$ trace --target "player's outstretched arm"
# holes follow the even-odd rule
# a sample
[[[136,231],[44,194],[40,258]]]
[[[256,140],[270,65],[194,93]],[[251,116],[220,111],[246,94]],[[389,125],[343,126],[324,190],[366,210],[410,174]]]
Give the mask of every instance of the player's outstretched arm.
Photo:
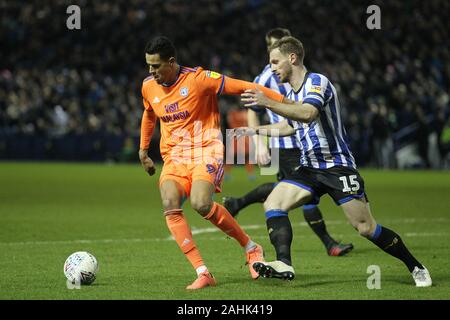
[[[249,89],[241,94],[241,100],[244,104],[245,107],[264,106],[274,112],[289,119],[301,122],[310,123],[318,117],[319,113],[317,108],[310,104],[306,103],[296,102],[286,99],[282,102],[271,99],[262,91],[257,88],[255,89]]]
[[[289,136],[295,134],[295,129],[291,126],[287,120],[283,120],[283,121],[277,123],[266,125],[259,126],[255,128],[256,130],[256,134],[264,136],[279,137]]]
[[[256,158],[258,165],[265,165],[269,164],[270,160],[270,153],[267,146],[265,138],[261,136],[257,135],[256,135],[252,137],[255,144],[256,150]],[[248,126],[251,127],[256,127],[260,126],[260,120],[259,122],[258,114],[253,110],[249,108],[247,112],[248,116]]]
[[[237,128],[233,130],[233,135],[238,136],[247,136],[260,135],[265,136],[278,137],[289,136],[295,133],[295,129],[289,124],[287,120],[283,120],[283,121],[276,123],[268,125],[264,125],[256,127],[243,127]]]
[[[255,90],[257,87],[261,91],[269,98],[274,101],[283,102],[287,100],[284,96],[270,89],[255,83],[236,79],[228,77],[225,77],[224,81],[224,85],[222,93],[230,95],[238,95],[243,93],[249,90]]]
[[[144,110],[141,122],[141,132],[140,143],[139,158],[144,169],[150,176],[154,175],[156,170],[153,162],[148,155],[148,151],[152,135],[155,127],[156,117],[153,111]]]

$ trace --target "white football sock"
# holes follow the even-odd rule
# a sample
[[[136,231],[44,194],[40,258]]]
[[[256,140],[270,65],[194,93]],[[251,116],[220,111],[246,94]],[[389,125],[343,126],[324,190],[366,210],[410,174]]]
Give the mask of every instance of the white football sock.
[[[204,265],[201,266],[197,268],[196,269],[197,275],[199,275],[204,272],[208,270],[206,266]]]
[[[256,244],[250,239],[246,245],[245,248],[246,252],[248,252],[255,248],[256,246]]]

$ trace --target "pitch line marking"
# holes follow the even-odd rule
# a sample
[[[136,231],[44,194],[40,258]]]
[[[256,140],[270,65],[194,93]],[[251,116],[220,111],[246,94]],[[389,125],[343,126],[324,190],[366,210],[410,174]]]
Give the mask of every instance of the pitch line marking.
[[[68,240],[38,241],[8,242],[0,242],[0,246],[41,245],[48,245],[85,244],[129,243],[150,242],[169,241],[173,240],[172,236],[162,238],[136,238],[116,239]],[[442,218],[422,219],[414,219],[414,218],[386,220],[387,224],[400,223],[433,222],[448,222],[450,219],[440,217]],[[416,232],[409,232],[404,233],[405,237],[446,237],[450,234],[444,233]],[[214,227],[202,228],[198,228],[192,227],[192,235],[221,232],[218,228]],[[245,230],[250,230],[265,229],[267,225],[259,224],[255,224],[251,225],[244,225],[241,227]],[[326,222],[329,225],[340,225],[349,222],[338,220],[331,220]],[[291,224],[294,227],[306,227],[308,223],[304,222]],[[350,236],[361,237],[355,233],[354,235],[340,235],[336,234],[337,237],[352,237]],[[315,235],[296,235],[296,237],[315,237]],[[208,240],[222,240],[226,237],[215,237]],[[252,238],[261,237],[267,237],[267,235],[262,236],[252,236]]]

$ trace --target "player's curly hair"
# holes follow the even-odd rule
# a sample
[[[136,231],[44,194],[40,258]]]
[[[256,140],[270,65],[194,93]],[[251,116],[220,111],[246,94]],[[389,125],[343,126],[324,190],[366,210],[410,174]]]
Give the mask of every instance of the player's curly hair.
[[[303,63],[305,52],[302,42],[296,38],[291,36],[287,36],[278,40],[272,44],[269,48],[269,52],[277,48],[279,49],[281,53],[285,54],[289,54],[292,53],[296,54],[300,61]]]
[[[145,50],[146,55],[147,54],[159,54],[161,59],[163,60],[167,60],[172,57],[176,57],[176,50],[174,45],[170,39],[164,36],[157,36],[147,43]]]

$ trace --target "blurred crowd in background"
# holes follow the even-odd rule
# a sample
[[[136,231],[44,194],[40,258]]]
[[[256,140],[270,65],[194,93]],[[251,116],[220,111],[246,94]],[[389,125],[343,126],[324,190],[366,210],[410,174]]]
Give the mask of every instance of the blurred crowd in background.
[[[236,78],[252,81],[268,62],[264,37],[269,28],[284,27],[303,42],[306,50],[305,64],[309,70],[325,74],[335,85],[344,109],[343,118],[359,165],[385,168],[406,167],[442,168],[449,161],[450,143],[450,120],[449,84],[450,76],[448,26],[449,3],[445,0],[384,2],[380,1],[327,1],[203,0],[196,1],[164,0],[74,1],[50,0],[21,2],[0,0],[0,159],[28,159],[110,161],[136,161],[143,106],[139,89],[148,72],[144,57],[145,44],[155,35],[165,35],[173,40],[178,50],[178,63],[188,66],[202,66]],[[66,8],[74,3],[81,8],[81,30],[68,30],[66,26]],[[381,30],[370,30],[366,27],[367,7],[375,3],[381,8]],[[220,98],[220,105],[225,127],[227,111],[241,107],[238,98]],[[152,156],[158,158],[158,133],[156,129],[152,145]]]

